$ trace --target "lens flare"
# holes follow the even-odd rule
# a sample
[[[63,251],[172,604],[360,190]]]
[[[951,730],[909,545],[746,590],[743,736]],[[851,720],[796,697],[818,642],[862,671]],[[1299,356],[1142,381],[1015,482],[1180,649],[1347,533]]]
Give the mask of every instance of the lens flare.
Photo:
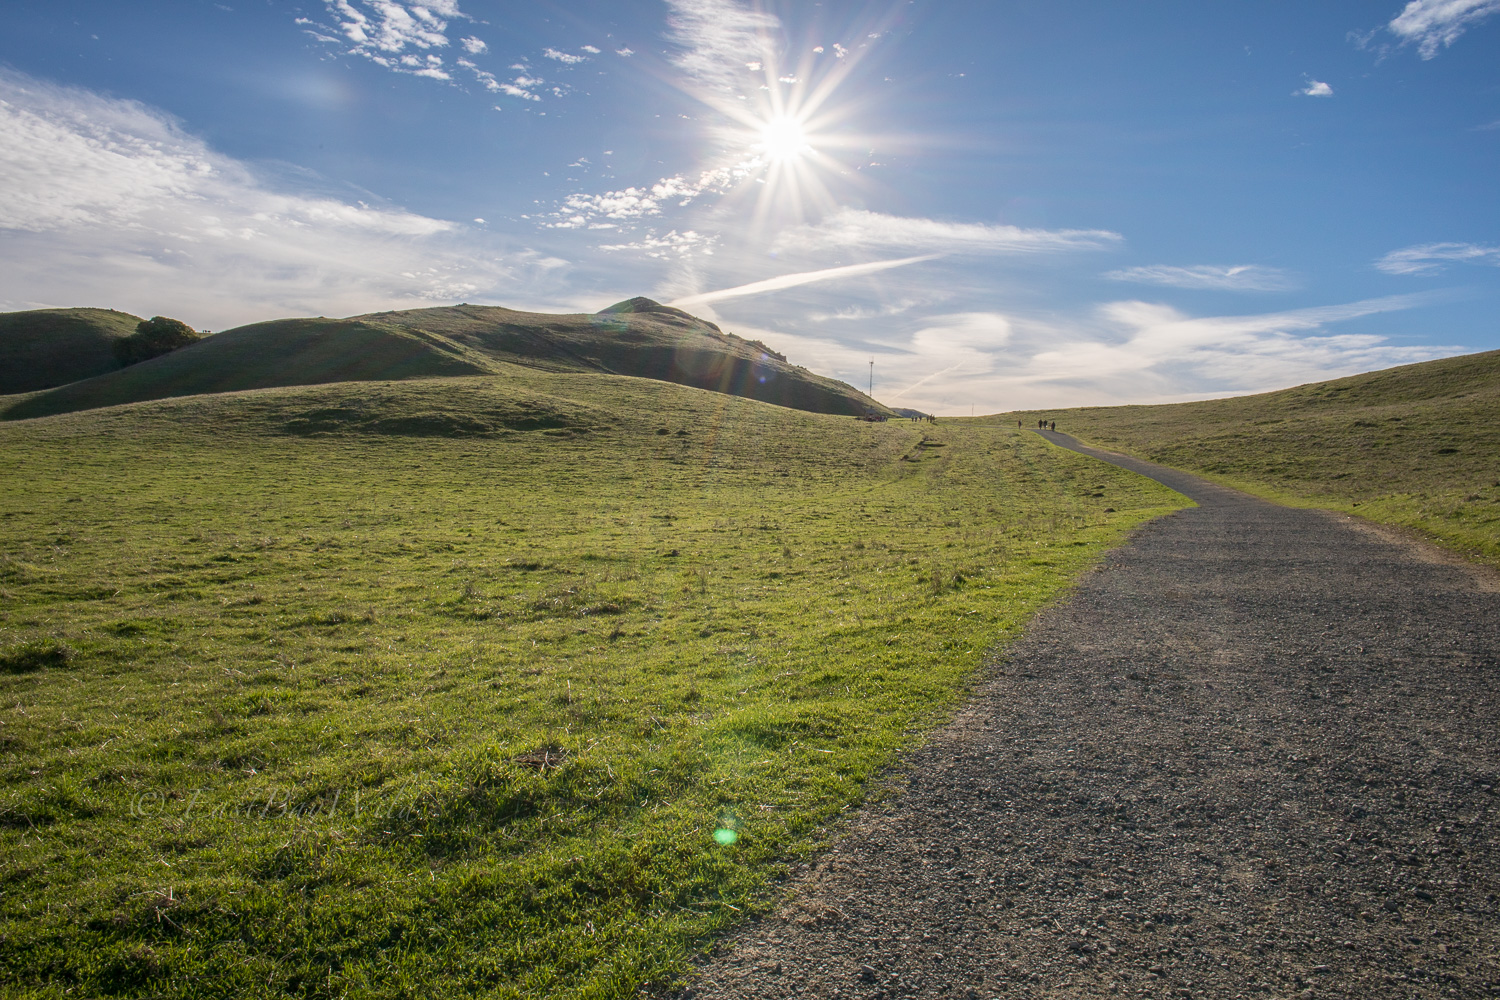
[[[708,83],[696,79],[683,89],[712,110],[704,136],[716,150],[704,156],[714,194],[724,197],[723,208],[729,213],[749,202],[751,232],[773,231],[825,214],[838,206],[843,188],[869,188],[873,182],[860,172],[859,160],[869,157],[885,138],[860,129],[856,123],[877,107],[881,91],[862,86],[852,75],[869,47],[837,48],[831,55],[824,46],[807,43],[795,63],[787,58],[787,45],[768,34],[759,39],[760,51],[744,63],[750,75],[726,84],[720,75]],[[860,37],[884,37],[884,25],[874,22]]]

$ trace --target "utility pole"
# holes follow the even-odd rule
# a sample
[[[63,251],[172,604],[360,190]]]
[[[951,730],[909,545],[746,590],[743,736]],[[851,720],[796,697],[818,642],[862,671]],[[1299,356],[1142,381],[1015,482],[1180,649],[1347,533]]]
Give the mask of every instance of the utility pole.
[[[873,398],[873,368],[874,360],[872,355],[869,362],[869,387],[867,393],[867,395]]]

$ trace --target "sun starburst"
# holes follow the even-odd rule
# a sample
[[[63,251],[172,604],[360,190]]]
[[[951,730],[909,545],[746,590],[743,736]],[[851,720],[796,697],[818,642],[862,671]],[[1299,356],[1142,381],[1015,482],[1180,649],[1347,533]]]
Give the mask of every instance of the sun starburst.
[[[719,149],[714,168],[737,178],[731,190],[724,192],[729,201],[753,200],[752,225],[768,227],[798,222],[832,209],[839,202],[831,188],[863,183],[863,179],[847,161],[857,148],[862,155],[875,141],[853,127],[864,109],[858,94],[850,94],[849,77],[860,57],[853,51],[840,49],[837,56],[809,46],[803,59],[791,68],[774,55],[779,46],[766,39],[761,59],[749,64],[762,82],[755,88],[704,89],[692,93],[718,113],[719,125],[711,128],[706,138]]]

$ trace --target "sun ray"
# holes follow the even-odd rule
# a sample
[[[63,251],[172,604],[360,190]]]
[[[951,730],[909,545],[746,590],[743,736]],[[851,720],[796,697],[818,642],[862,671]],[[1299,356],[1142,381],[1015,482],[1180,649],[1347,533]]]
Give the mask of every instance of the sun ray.
[[[836,55],[809,41],[800,47],[801,55],[791,63],[782,56],[787,40],[766,34],[759,39],[758,51],[744,53],[747,68],[753,72],[740,87],[725,86],[723,76],[710,83],[693,79],[672,81],[713,111],[704,136],[709,151],[702,176],[726,177],[712,186],[719,203],[713,213],[722,221],[739,212],[748,224],[747,237],[805,222],[833,210],[855,190],[866,194],[879,183],[864,168],[875,149],[909,144],[910,136],[892,137],[861,129],[858,124],[870,114],[883,91],[858,87],[860,67],[876,48],[867,45],[835,46]],[[882,38],[894,13],[862,25],[846,28],[852,38]]]

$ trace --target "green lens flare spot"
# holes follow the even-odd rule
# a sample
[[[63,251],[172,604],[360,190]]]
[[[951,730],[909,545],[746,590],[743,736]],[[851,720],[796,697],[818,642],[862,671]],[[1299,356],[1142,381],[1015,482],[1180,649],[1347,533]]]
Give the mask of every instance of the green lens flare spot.
[[[719,828],[713,834],[714,840],[719,844],[725,846],[733,845],[738,839],[738,834],[733,830],[725,828]]]

